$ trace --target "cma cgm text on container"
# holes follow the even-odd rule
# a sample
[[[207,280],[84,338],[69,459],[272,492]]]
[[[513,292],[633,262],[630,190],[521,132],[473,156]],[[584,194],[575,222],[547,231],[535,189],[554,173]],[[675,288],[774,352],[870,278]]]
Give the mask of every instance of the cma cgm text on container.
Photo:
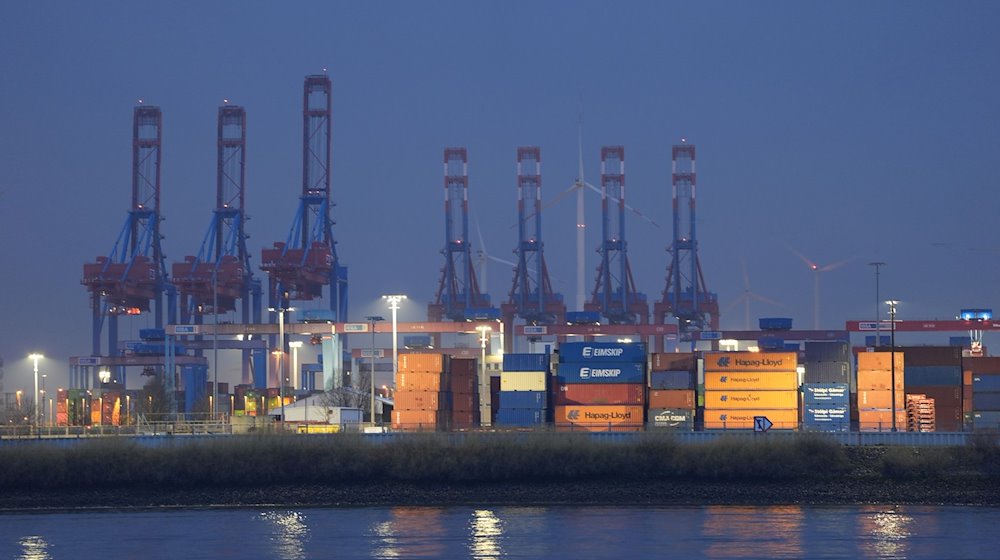
[[[760,371],[795,371],[797,366],[797,354],[793,352],[707,352],[704,356],[704,371],[739,371],[743,372]]]

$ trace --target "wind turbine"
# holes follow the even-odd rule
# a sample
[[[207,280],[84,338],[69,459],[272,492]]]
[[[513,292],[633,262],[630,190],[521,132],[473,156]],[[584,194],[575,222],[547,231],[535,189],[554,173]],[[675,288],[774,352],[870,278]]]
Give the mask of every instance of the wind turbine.
[[[745,258],[741,257],[741,264],[744,282],[744,289],[740,296],[726,309],[726,314],[742,302],[745,307],[745,330],[752,330],[750,305],[752,300],[754,300],[775,306],[784,308],[784,305],[776,301],[751,291],[749,276],[747,270]]]
[[[820,265],[812,261],[796,250],[789,245],[788,248],[804,262],[814,273],[814,330],[819,330],[820,286],[820,274],[831,271],[844,265],[854,259],[851,258],[825,265]]]
[[[476,211],[472,210],[473,218],[475,222],[479,244],[479,248],[477,252],[479,272],[478,270],[480,291],[483,293],[488,293],[487,278],[487,264],[489,260],[508,265],[512,268],[516,268],[517,264],[512,261],[501,259],[490,254],[487,250]]]

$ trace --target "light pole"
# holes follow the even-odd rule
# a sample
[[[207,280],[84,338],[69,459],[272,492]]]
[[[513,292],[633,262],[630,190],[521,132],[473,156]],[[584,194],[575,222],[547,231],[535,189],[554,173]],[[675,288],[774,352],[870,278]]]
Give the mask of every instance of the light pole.
[[[277,308],[269,308],[269,311],[278,313],[279,317],[279,338],[278,349],[274,351],[277,357],[277,369],[279,380],[279,394],[282,424],[282,430],[284,427],[285,416],[284,405],[284,392],[285,378],[282,359],[284,352],[285,341],[284,330],[284,325],[285,311],[290,312],[295,310],[295,308],[281,306]]]
[[[299,383],[298,360],[297,356],[299,348],[303,346],[303,342],[300,340],[295,341],[290,341],[289,346],[292,350],[291,380],[293,389],[299,389]]]
[[[876,302],[875,311],[876,309],[875,326],[875,345],[876,349],[879,345],[880,329],[880,308],[879,285],[879,280],[880,268],[887,264],[884,262],[877,261],[869,263],[869,265],[875,268]]]
[[[45,357],[39,353],[31,353],[28,357],[33,360],[34,382],[33,404],[35,409],[34,412],[34,424],[37,429],[39,417],[38,405],[39,389],[38,385],[39,361]]]
[[[373,426],[375,425],[375,326],[377,322],[384,321],[383,316],[368,316],[365,318],[369,321],[371,330],[371,355],[370,404],[370,419]]]
[[[213,392],[218,396],[218,326],[218,301],[217,280],[219,263],[218,258],[212,275],[213,303],[212,313],[214,318],[213,325]],[[214,420],[217,415],[217,405],[214,398],[212,400],[211,412]]]
[[[891,354],[891,384],[892,390],[891,394],[892,404],[892,431],[897,432],[896,413],[896,405],[895,362],[894,358],[895,350],[895,339],[894,341],[896,306],[899,302],[895,300],[888,300],[884,303],[889,304],[891,340],[890,338]]]
[[[383,295],[382,298],[387,301],[391,311],[392,323],[392,365],[393,383],[395,383],[397,375],[398,350],[397,335],[397,312],[401,301],[407,299],[407,295]]]
[[[489,334],[493,328],[487,325],[480,325],[475,328],[480,333],[481,355],[479,374],[478,390],[480,403],[480,425],[484,425],[484,413],[483,413],[485,401],[484,396],[484,389],[486,381],[486,346],[489,339]]]

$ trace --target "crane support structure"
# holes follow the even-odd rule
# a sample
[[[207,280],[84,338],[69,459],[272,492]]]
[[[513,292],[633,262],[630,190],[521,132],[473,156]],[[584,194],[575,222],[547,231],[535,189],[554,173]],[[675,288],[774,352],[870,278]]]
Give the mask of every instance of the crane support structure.
[[[531,325],[547,325],[565,321],[566,308],[562,295],[553,291],[549,277],[543,251],[541,189],[542,185],[540,148],[536,147],[518,147],[517,153],[518,231],[518,244],[515,252],[518,256],[508,302],[501,307],[507,332],[511,332],[515,315]]]
[[[627,245],[625,233],[625,167],[624,148],[620,146],[604,146],[601,150],[602,242],[598,251],[601,259],[597,271],[595,286],[589,303],[585,305],[585,311],[599,311],[610,324],[647,324],[649,313],[645,295],[636,290],[627,254]]]
[[[667,268],[666,283],[661,300],[654,304],[654,323],[663,324],[669,315],[678,319],[679,336],[682,341],[692,341],[696,339],[692,334],[704,330],[719,331],[719,311],[717,295],[707,290],[699,259],[696,231],[696,155],[695,145],[683,141],[672,147],[672,185],[673,241],[667,251],[672,255]]]
[[[132,202],[124,225],[110,253],[106,256],[98,256],[95,263],[84,263],[82,283],[90,293],[92,316],[92,356],[102,356],[101,337],[106,321],[108,336],[108,356],[118,356],[118,317],[122,315],[135,315],[153,311],[156,328],[163,328],[165,318],[170,324],[175,322],[175,289],[169,282],[166,270],[165,257],[161,248],[160,220],[162,114],[159,107],[140,105],[134,108],[132,153],[133,157],[132,184]],[[167,297],[167,317],[164,317],[164,293]]]
[[[428,321],[439,322],[446,318],[453,321],[484,320],[500,319],[500,311],[491,305],[489,295],[480,293],[471,257],[471,248],[468,242],[468,168],[467,151],[463,146],[444,149],[445,227],[446,242],[442,253],[446,258],[434,303],[428,305]]]
[[[323,297],[323,286],[329,286],[330,309],[338,321],[346,320],[348,297],[347,269],[338,259],[333,231],[331,188],[331,81],[326,74],[306,76],[304,84],[303,103],[303,159],[302,190],[298,208],[286,241],[273,243],[273,248],[263,249],[261,267],[269,276],[268,302],[271,309],[288,309],[292,300],[305,301]],[[278,311],[273,311],[269,319],[276,322]]]

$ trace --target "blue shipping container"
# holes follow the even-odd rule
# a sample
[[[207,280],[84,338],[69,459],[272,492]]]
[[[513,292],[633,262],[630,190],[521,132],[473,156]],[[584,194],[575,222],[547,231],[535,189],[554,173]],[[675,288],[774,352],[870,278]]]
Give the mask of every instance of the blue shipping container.
[[[813,405],[819,405],[820,407],[837,406],[841,406],[848,407],[850,399],[849,385],[845,383],[819,383],[817,384],[803,384],[802,388],[803,394],[803,401],[806,406]]]
[[[550,355],[542,353],[508,353],[503,355],[503,371],[548,371],[549,367]]]
[[[619,362],[605,363],[595,362],[597,363],[561,363],[557,372],[558,382],[563,384],[586,383],[645,383],[645,363],[623,363]]]
[[[496,424],[507,426],[521,426],[523,427],[536,425],[544,422],[545,414],[545,409],[522,409],[500,408],[497,413]]]
[[[568,342],[559,345],[559,361],[568,363],[595,362],[605,363],[612,362],[620,363],[624,362],[645,364],[647,360],[646,347],[644,343],[577,342]]]
[[[979,392],[973,394],[972,409],[976,411],[1000,411],[1000,392]]]
[[[142,340],[149,341],[161,341],[165,340],[165,329],[161,328],[144,328],[139,330],[139,335]]]
[[[803,410],[803,421],[805,424],[812,423],[827,423],[831,422],[840,423],[849,423],[850,419],[850,415],[849,406],[829,405],[831,406],[823,405],[814,406],[806,405]]]
[[[543,409],[547,408],[547,402],[546,393],[542,391],[501,391],[499,394],[499,409]]]
[[[813,362],[848,362],[850,358],[848,343],[845,341],[806,341],[804,344],[804,357],[807,364]]]
[[[694,389],[694,373],[687,371],[655,371],[650,373],[650,388],[662,390],[681,390]]]
[[[972,383],[973,392],[1000,392],[1000,375],[984,375],[981,374],[973,376]]]
[[[759,318],[759,329],[767,331],[784,331],[791,330],[792,326],[792,318]]]
[[[850,371],[849,364],[845,362],[813,362],[804,364],[805,371],[803,377],[804,382],[813,384],[826,383],[850,383]]]
[[[919,366],[907,365],[904,370],[904,384],[911,386],[939,386],[958,387],[962,385],[962,371],[961,366]]]
[[[972,414],[974,429],[1000,429],[1000,411],[974,411]]]

